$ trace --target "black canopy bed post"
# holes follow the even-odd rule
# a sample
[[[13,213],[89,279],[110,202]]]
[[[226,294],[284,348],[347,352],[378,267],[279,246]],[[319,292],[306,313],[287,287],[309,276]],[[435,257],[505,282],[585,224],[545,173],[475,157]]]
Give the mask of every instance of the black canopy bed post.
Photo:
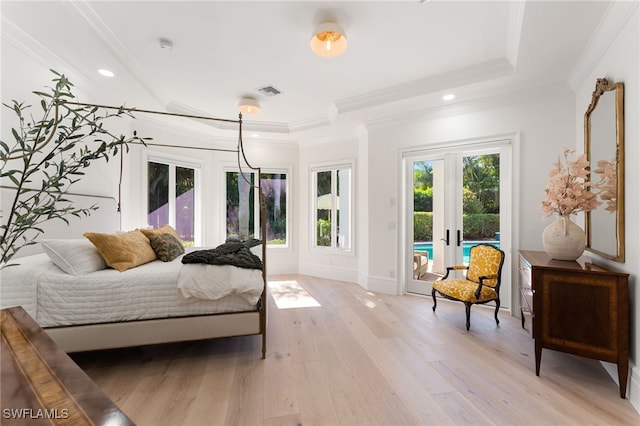
[[[262,190],[261,173],[261,167],[255,167],[248,161],[244,148],[242,135],[243,131],[242,112],[236,120],[211,117],[132,108],[128,109],[121,107],[66,101],[65,104],[109,109],[124,110],[133,113],[142,113],[177,117],[220,122],[233,123],[238,124],[238,141],[236,149],[230,149],[173,145],[148,142],[144,143],[145,146],[156,146],[174,148],[236,153],[239,173],[242,178],[246,179],[242,170],[248,168],[257,174],[257,185],[247,182],[258,191],[260,214],[260,235],[262,246],[262,267],[263,291],[258,304],[258,312],[259,332],[249,334],[262,334],[262,359],[266,358],[267,297],[267,276],[266,265],[267,223],[266,201]],[[118,198],[118,212],[121,212],[121,190],[123,170],[123,150],[121,150]],[[217,332],[216,336],[225,337],[224,333]]]

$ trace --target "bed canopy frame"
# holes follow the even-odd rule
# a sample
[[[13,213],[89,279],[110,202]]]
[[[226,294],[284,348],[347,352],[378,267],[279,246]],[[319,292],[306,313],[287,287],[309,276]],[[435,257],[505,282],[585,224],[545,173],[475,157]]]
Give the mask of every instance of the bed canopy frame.
[[[233,123],[238,124],[238,141],[235,149],[162,144],[147,142],[130,142],[139,145],[236,153],[239,173],[249,186],[258,191],[260,210],[260,237],[262,241],[262,273],[264,284],[264,289],[256,311],[188,317],[181,317],[113,323],[46,328],[47,332],[65,351],[69,352],[193,340],[250,335],[262,335],[262,359],[266,357],[267,286],[266,255],[267,232],[266,227],[266,202],[261,186],[261,168],[253,166],[248,160],[245,153],[242,136],[243,121],[241,112],[237,120],[132,108],[66,101],[61,104],[125,111],[134,119],[134,113],[139,113],[178,117],[199,120]],[[117,210],[121,211],[121,193],[124,150],[120,150],[120,165]],[[257,173],[257,185],[252,184],[245,176],[243,167]]]
[[[134,108],[128,108],[106,105],[68,101],[64,101],[65,104],[104,109],[123,110],[131,114],[133,119],[133,113],[142,113],[156,115],[169,116],[199,120],[233,123],[238,124],[238,139],[236,149],[205,147],[201,147],[182,145],[161,144],[149,142],[131,142],[135,144],[173,148],[236,153],[239,174],[248,185],[258,191],[260,208],[260,229],[262,244],[262,258],[266,261],[266,243],[267,239],[266,224],[266,204],[261,186],[261,168],[253,166],[248,160],[244,151],[243,138],[243,122],[242,113],[238,113],[238,119],[228,119],[213,117],[169,112]],[[121,196],[123,169],[124,150],[120,150],[120,162],[117,209],[119,213],[121,208]],[[257,185],[252,184],[246,177],[243,171],[243,163],[249,169],[257,173]],[[57,105],[56,107],[56,118],[57,116]],[[263,265],[267,262],[263,261]]]

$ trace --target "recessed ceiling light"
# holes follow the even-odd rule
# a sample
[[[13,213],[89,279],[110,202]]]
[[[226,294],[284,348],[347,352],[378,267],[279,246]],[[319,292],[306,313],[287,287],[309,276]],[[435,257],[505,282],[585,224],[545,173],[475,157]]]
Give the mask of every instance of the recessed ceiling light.
[[[113,77],[115,74],[111,71],[107,69],[98,69],[98,73],[106,77]]]
[[[456,97],[455,96],[454,94],[447,94],[442,97],[443,100],[448,101],[452,100]]]

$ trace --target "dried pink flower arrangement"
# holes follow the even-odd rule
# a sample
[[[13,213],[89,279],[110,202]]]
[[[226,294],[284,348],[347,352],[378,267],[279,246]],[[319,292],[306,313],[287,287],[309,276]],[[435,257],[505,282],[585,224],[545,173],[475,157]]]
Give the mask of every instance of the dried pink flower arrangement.
[[[601,203],[596,196],[589,188],[591,184],[588,179],[590,174],[589,167],[589,163],[584,154],[580,155],[574,160],[570,160],[568,157],[576,152],[564,147],[564,165],[559,158],[554,164],[554,166],[549,174],[550,180],[545,188],[546,198],[542,203],[542,211],[548,216],[554,213],[567,217],[578,212],[588,212],[598,207]]]

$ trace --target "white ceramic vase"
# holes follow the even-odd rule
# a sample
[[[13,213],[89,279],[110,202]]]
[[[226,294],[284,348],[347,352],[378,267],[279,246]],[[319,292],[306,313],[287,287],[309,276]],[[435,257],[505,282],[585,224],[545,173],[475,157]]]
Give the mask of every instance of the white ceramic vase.
[[[586,246],[586,235],[583,229],[574,223],[569,216],[559,216],[556,220],[545,228],[543,235],[543,246],[548,255],[554,259],[561,260],[574,261],[583,254]]]

